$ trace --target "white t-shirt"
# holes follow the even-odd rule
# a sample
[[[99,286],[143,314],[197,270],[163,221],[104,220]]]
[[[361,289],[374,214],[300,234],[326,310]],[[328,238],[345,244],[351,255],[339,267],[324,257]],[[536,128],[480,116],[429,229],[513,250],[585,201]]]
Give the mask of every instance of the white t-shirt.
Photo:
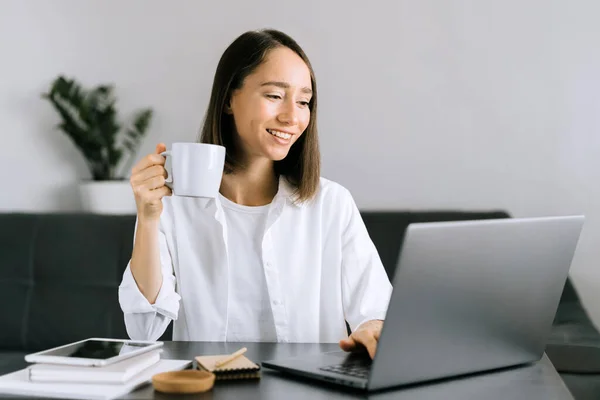
[[[271,307],[262,259],[262,243],[269,206],[243,206],[231,201],[224,196],[219,195],[223,208],[228,229],[228,246],[230,265],[230,271],[229,310],[227,320],[227,341],[244,341],[277,342],[274,319]]]

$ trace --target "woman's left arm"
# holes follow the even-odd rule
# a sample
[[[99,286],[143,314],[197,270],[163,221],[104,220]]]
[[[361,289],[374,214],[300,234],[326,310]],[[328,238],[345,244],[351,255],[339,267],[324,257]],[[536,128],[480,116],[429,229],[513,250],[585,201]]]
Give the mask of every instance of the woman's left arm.
[[[377,343],[390,298],[392,288],[376,248],[370,237],[357,207],[350,193],[345,189],[340,202],[344,205],[341,209],[342,227],[342,293],[345,318],[351,329],[352,333],[349,338],[340,341],[340,347],[344,350],[349,351],[362,347],[366,348],[372,358],[374,357]]]

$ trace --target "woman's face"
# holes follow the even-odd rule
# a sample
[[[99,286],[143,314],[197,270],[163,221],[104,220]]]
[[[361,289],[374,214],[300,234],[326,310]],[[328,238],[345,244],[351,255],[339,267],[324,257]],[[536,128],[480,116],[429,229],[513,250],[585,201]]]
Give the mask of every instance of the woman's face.
[[[280,47],[270,51],[261,65],[244,80],[242,87],[231,94],[230,108],[227,112],[233,115],[240,145],[247,163],[261,158],[272,161],[283,160],[287,155],[289,150],[308,126],[310,118],[310,111],[308,105],[312,95],[310,72],[303,60],[294,52],[286,47]]]

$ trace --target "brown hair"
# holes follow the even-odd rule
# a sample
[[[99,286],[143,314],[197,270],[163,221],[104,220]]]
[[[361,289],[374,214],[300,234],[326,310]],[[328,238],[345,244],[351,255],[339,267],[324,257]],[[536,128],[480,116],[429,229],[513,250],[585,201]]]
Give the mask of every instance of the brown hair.
[[[320,155],[317,131],[317,91],[315,75],[307,56],[302,49],[291,37],[277,30],[248,31],[233,41],[222,55],[216,70],[210,99],[200,136],[200,142],[226,146],[225,173],[231,173],[242,166],[236,158],[237,154],[233,116],[226,113],[225,108],[233,91],[242,87],[245,78],[252,73],[265,59],[270,50],[280,47],[287,47],[296,53],[306,64],[310,72],[313,95],[309,103],[310,120],[306,129],[297,141],[292,145],[287,156],[274,164],[276,174],[284,176],[291,185],[295,187],[297,199],[300,202],[311,199],[318,189],[320,176]]]

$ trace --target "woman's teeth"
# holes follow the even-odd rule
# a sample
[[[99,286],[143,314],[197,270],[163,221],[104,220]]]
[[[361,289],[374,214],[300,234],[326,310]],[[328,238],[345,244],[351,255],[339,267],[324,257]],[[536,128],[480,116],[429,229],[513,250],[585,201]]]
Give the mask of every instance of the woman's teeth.
[[[273,135],[286,140],[291,138],[292,135],[290,134],[278,131],[267,129],[268,132]]]

